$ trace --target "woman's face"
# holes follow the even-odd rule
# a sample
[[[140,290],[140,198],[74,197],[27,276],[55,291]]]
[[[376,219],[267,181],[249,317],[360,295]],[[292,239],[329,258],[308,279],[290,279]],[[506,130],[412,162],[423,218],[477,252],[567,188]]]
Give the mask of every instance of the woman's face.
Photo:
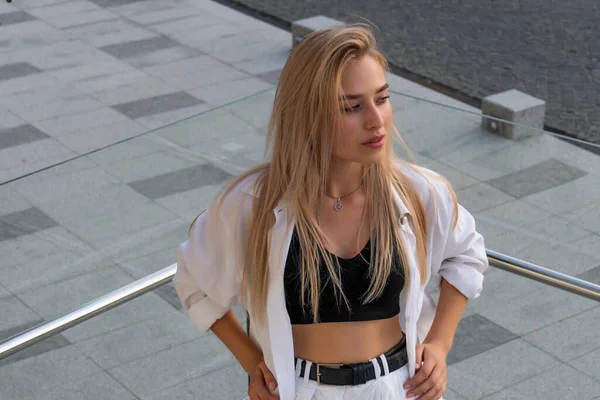
[[[350,161],[366,164],[376,163],[384,157],[386,147],[392,143],[386,144],[391,139],[388,134],[388,129],[391,125],[392,119],[392,109],[388,96],[388,90],[384,70],[374,57],[365,56],[352,63],[345,72],[342,78],[342,88],[345,98],[338,101],[343,113],[341,128],[335,134],[333,146],[333,156],[341,160]]]

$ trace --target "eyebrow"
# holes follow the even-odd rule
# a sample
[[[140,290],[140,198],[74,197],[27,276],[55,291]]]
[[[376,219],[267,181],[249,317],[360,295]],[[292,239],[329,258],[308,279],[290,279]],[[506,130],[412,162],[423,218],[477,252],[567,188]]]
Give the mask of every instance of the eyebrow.
[[[364,96],[361,94],[350,94],[341,97],[341,100],[354,100],[362,98]],[[387,84],[384,85],[376,91],[376,94],[378,94],[389,88],[389,84],[385,83]]]

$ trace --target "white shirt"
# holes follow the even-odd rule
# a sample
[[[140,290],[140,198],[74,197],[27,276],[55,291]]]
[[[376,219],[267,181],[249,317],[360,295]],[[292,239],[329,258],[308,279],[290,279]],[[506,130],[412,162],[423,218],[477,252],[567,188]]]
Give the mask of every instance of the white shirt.
[[[395,199],[402,216],[398,222],[401,228],[401,238],[406,250],[410,277],[401,294],[399,321],[407,342],[409,377],[415,376],[416,345],[425,339],[435,316],[436,303],[426,289],[430,282],[439,287],[442,277],[469,299],[477,298],[482,291],[483,273],[488,267],[483,237],[476,231],[474,218],[459,204],[458,224],[453,228],[454,205],[450,193],[440,175],[419,166],[417,171],[405,165],[398,165],[421,196],[425,212],[427,229],[427,257],[428,275],[424,284],[420,284],[420,275],[417,263],[416,239],[409,222],[410,213],[395,190]],[[207,332],[211,326],[239,301],[243,251],[247,238],[253,202],[258,200],[254,189],[257,176],[253,175],[241,182],[223,199],[221,212],[217,213],[217,197],[210,205],[206,212],[199,216],[188,239],[178,249],[177,269],[173,282],[183,306],[190,318],[202,332]],[[294,225],[283,201],[274,209],[275,224],[270,234],[269,275],[266,310],[268,322],[261,324],[250,315],[250,336],[261,349],[267,366],[273,373],[278,383],[278,392],[281,400],[293,400],[295,395],[295,370],[292,331],[285,301],[283,272]]]

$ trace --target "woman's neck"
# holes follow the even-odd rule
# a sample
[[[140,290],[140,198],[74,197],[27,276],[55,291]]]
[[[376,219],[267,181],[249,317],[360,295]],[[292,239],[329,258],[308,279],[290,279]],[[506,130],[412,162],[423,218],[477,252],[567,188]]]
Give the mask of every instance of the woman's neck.
[[[359,187],[362,181],[363,165],[359,163],[349,161],[333,160],[330,164],[328,179],[325,190],[328,195],[335,197],[341,197],[350,193]]]

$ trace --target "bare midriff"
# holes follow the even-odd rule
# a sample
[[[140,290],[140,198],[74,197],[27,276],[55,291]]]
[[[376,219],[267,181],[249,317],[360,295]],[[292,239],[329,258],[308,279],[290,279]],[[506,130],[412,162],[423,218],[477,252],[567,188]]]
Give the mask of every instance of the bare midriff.
[[[292,325],[295,356],[315,363],[326,364],[347,364],[364,362],[386,352],[399,342],[403,337],[398,318],[396,315],[392,318],[370,321],[325,323],[301,325]]]

